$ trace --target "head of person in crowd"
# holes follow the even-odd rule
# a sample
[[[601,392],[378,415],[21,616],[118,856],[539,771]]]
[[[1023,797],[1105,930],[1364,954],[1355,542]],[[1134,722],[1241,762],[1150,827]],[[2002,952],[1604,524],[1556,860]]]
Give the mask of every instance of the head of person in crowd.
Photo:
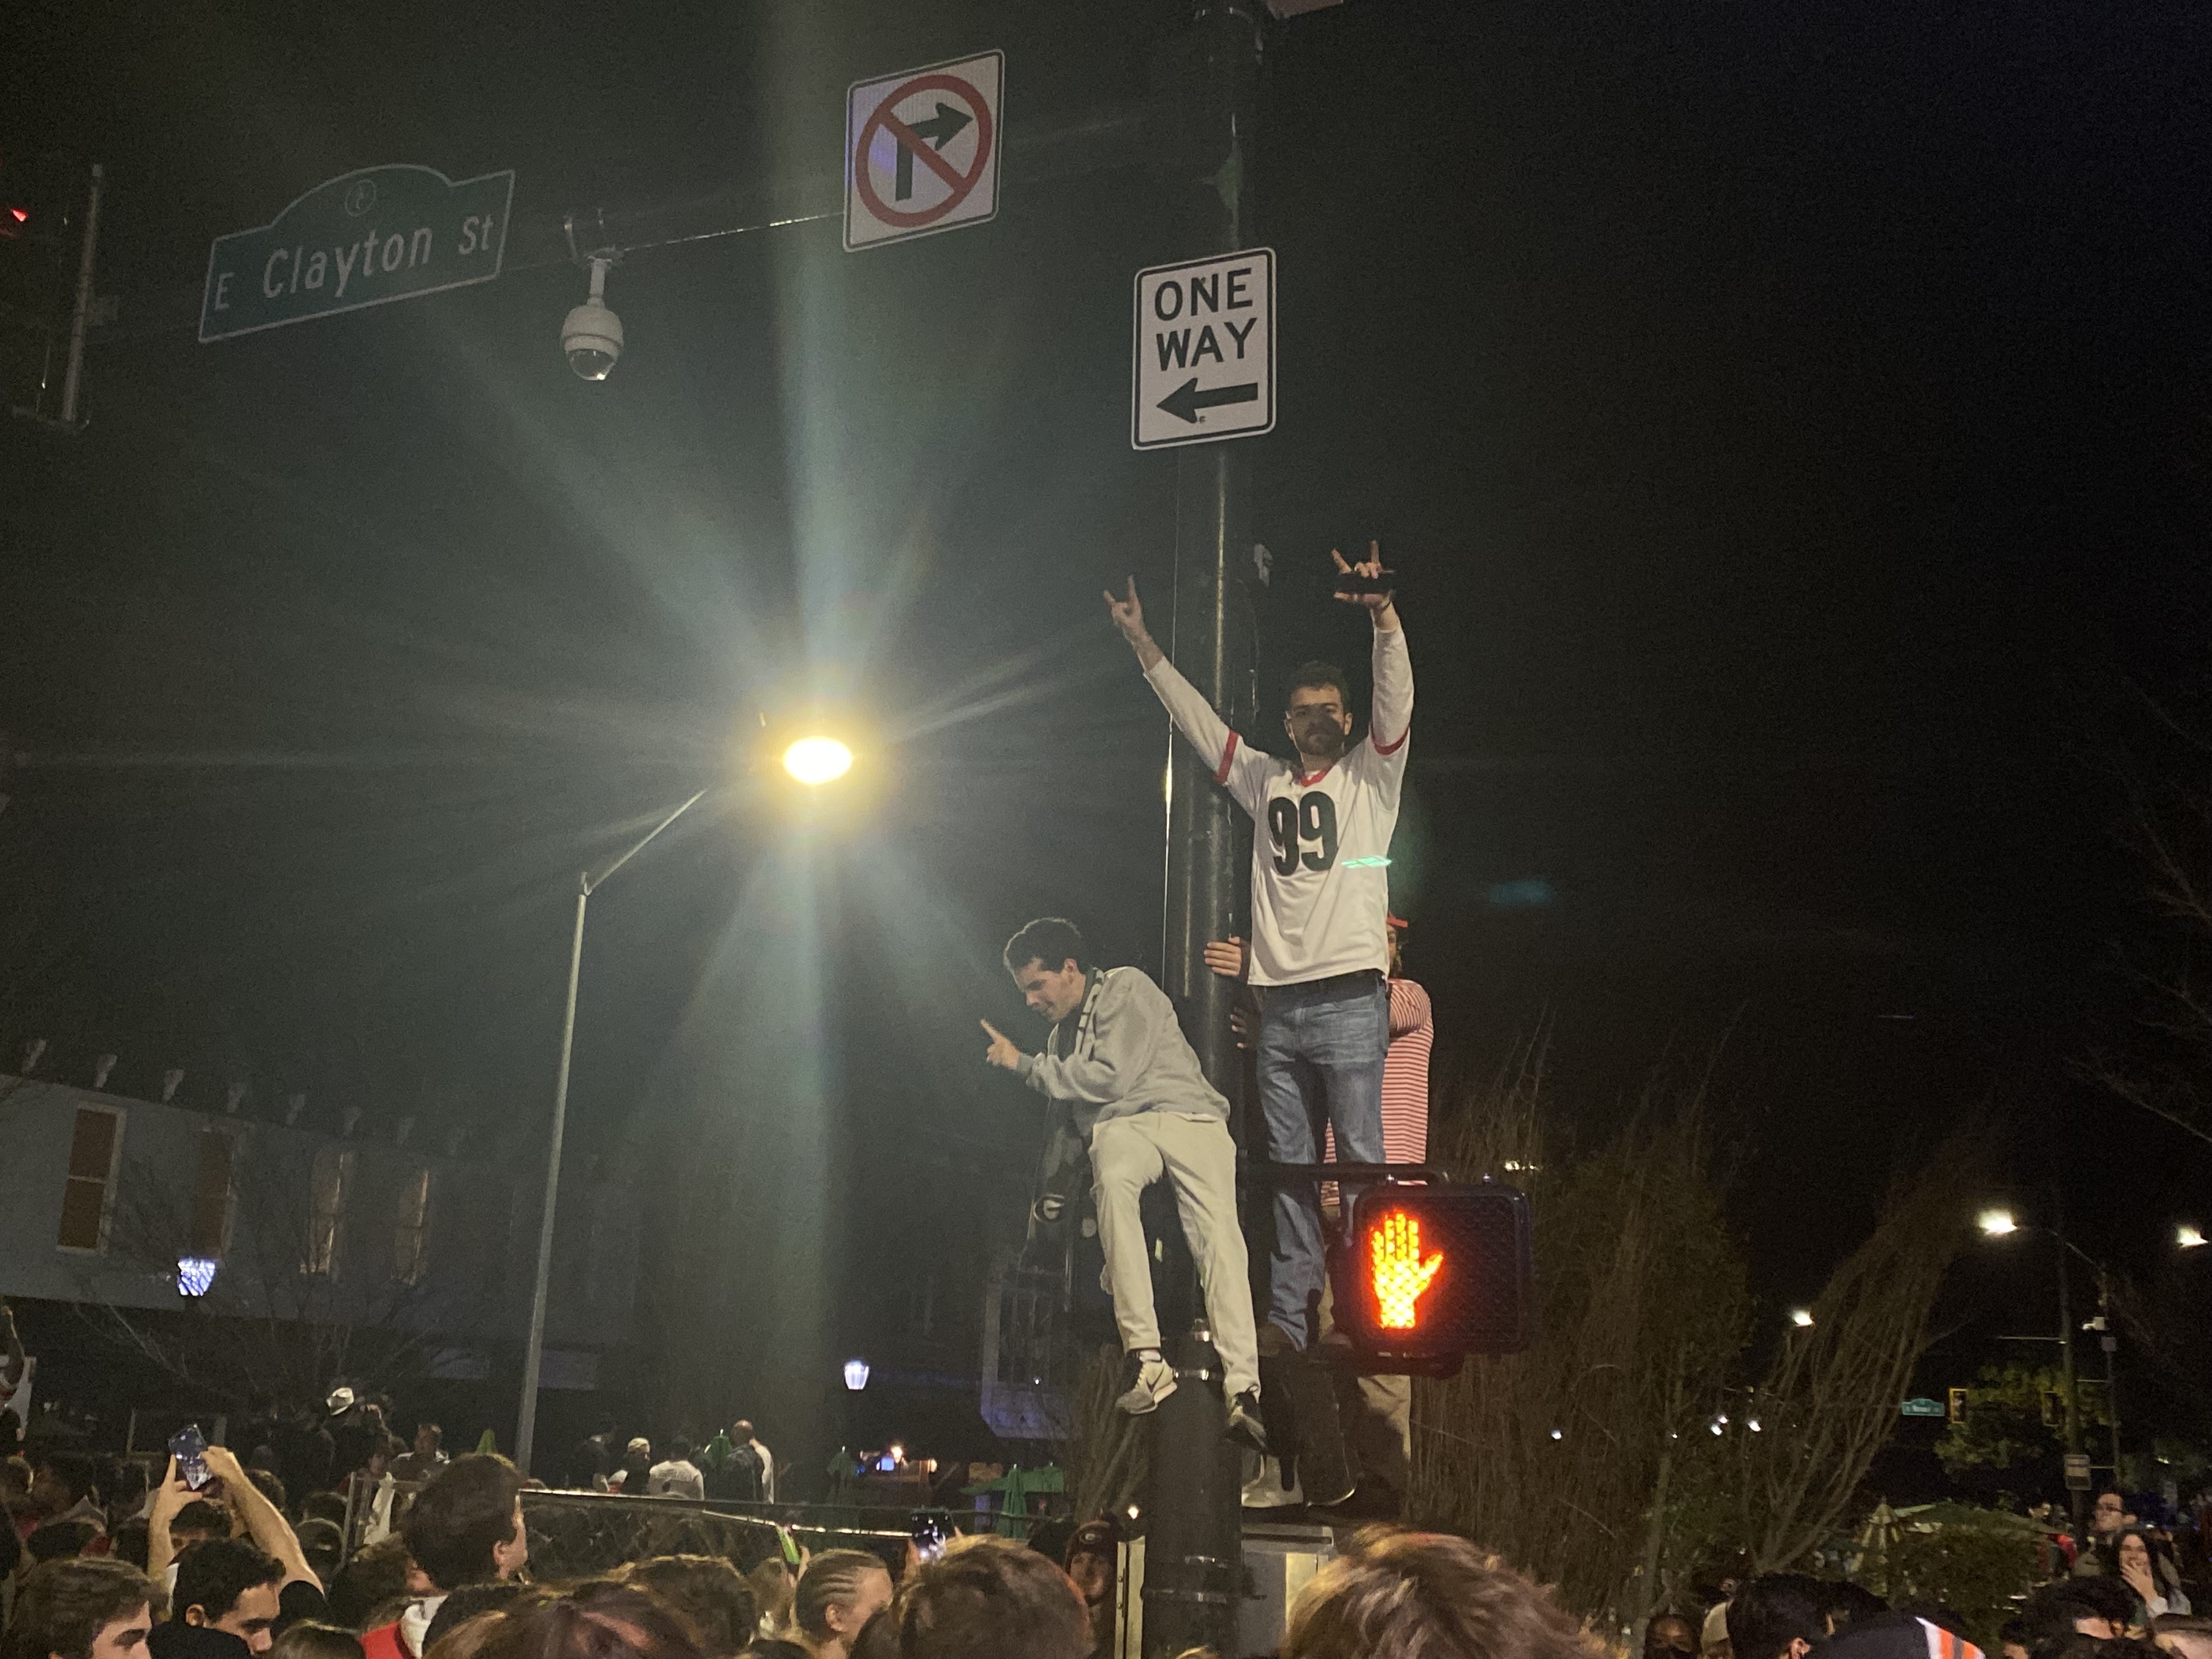
[[[761,1561],[745,1575],[758,1608],[758,1629],[763,1636],[777,1637],[789,1632],[795,1597],[795,1577],[779,1554]]]
[[[191,1545],[212,1539],[231,1537],[234,1531],[230,1512],[221,1504],[207,1499],[195,1499],[183,1505],[171,1522],[172,1547],[179,1554]]]
[[[442,1426],[435,1422],[419,1422],[414,1434],[412,1449],[415,1456],[427,1463],[435,1462],[441,1454],[442,1442]]]
[[[679,1434],[671,1438],[666,1443],[665,1449],[666,1455],[665,1461],[672,1462],[685,1462],[690,1461],[693,1449],[692,1441],[686,1436]]]
[[[898,1600],[898,1645],[903,1659],[1084,1659],[1092,1650],[1089,1613],[1072,1581],[1056,1565],[1015,1540],[978,1534],[953,1541],[939,1559],[910,1568]]]
[[[1879,1616],[1890,1611],[1888,1602],[1868,1589],[1849,1581],[1820,1581],[1820,1608],[1825,1634],[1832,1636],[1861,1621]]]
[[[1341,669],[1324,661],[1310,659],[1293,671],[1285,684],[1284,725],[1302,763],[1301,770],[1310,772],[1340,758],[1347,748],[1353,723],[1348,680]]]
[[[800,1643],[815,1659],[848,1659],[852,1641],[869,1619],[893,1601],[893,1588],[890,1573],[882,1559],[864,1551],[834,1549],[813,1554],[800,1574],[794,1589],[793,1620]]]
[[[161,1609],[161,1591],[141,1571],[110,1558],[56,1561],[33,1567],[20,1581],[4,1637],[0,1637],[0,1656],[7,1659],[145,1659],[145,1643],[153,1621]]]
[[[1406,1659],[1444,1652],[1470,1659],[1593,1659],[1597,1645],[1545,1590],[1468,1540],[1448,1535],[1377,1528],[1358,1536],[1348,1551],[1310,1579],[1292,1606],[1280,1652],[1283,1659]]]
[[[27,1460],[19,1454],[10,1454],[0,1466],[0,1501],[12,1510],[27,1507],[34,1480],[33,1472]]]
[[[1799,1659],[1828,1635],[1825,1612],[1830,1587],[1811,1576],[1791,1573],[1763,1574],[1739,1586],[1728,1605],[1727,1626],[1734,1659]]]
[[[104,1462],[95,1482],[102,1503],[113,1520],[137,1514],[145,1504],[149,1491],[146,1469],[136,1462],[118,1459]]]
[[[450,1637],[457,1637],[466,1630],[471,1638],[448,1649],[444,1659],[452,1659],[456,1648],[472,1653],[489,1638],[491,1623],[497,1616],[552,1599],[550,1592],[511,1579],[469,1586],[447,1595],[427,1627],[422,1642],[424,1659]]]
[[[52,1520],[36,1527],[24,1540],[24,1547],[33,1562],[42,1563],[65,1559],[82,1555],[93,1540],[100,1535],[100,1529],[89,1519]]]
[[[490,1633],[477,1651],[477,1659],[703,1659],[682,1620],[652,1595],[630,1586],[604,1581],[593,1581],[576,1586],[568,1595],[493,1618]]]
[[[1033,919],[1009,939],[1002,953],[1002,962],[1023,995],[1027,1007],[1056,1025],[1080,1007],[1086,992],[1091,957],[1083,936],[1073,922],[1056,916]]]
[[[2089,1529],[2100,1540],[2108,1539],[2120,1531],[2127,1523],[2127,1504],[2125,1496],[2114,1488],[2099,1492],[2089,1515]]]
[[[706,1659],[731,1659],[743,1652],[758,1633],[759,1606],[750,1583],[724,1558],[698,1554],[678,1554],[651,1558],[628,1565],[618,1576],[622,1581],[653,1593],[690,1621]]]
[[[2105,1642],[2124,1634],[2135,1609],[2135,1595],[2122,1581],[2098,1577],[2069,1578],[2040,1587],[2029,1596],[2021,1615],[2027,1630],[2030,1651],[2040,1658],[2045,1649],[2077,1635]]]
[[[2016,1616],[2003,1620],[1999,1631],[1999,1659],[2030,1659],[2029,1649],[2030,1640],[2029,1628],[2025,1619]],[[2212,1659],[2212,1655],[2208,1655],[2205,1659]]]
[[[265,1468],[254,1467],[246,1468],[246,1477],[281,1516],[289,1514],[289,1494],[281,1479],[271,1470]]]
[[[653,1449],[649,1441],[642,1436],[632,1437],[627,1443],[620,1466],[624,1492],[631,1494],[644,1493],[653,1460]]]
[[[1676,1613],[1662,1612],[1654,1614],[1647,1624],[1643,1647],[1644,1659],[1695,1659],[1698,1646],[1698,1632],[1690,1619]]]
[[[302,1500],[301,1510],[304,1517],[326,1520],[343,1526],[346,1517],[346,1501],[342,1494],[327,1492],[309,1492]]]
[[[150,1524],[144,1516],[133,1516],[116,1528],[110,1535],[109,1554],[143,1571],[148,1567],[150,1557]]]
[[[2179,1582],[2179,1574],[2167,1540],[2141,1527],[2126,1527],[2101,1541],[2098,1559],[2104,1576],[2127,1583],[2140,1596],[2145,1595],[2144,1585],[2151,1586],[2150,1594],[2160,1594],[2166,1585]]]
[[[898,1644],[898,1626],[895,1607],[884,1608],[872,1616],[856,1635],[851,1646],[851,1659],[902,1659]]]
[[[2122,1637],[2111,1638],[2076,1633],[2034,1648],[2035,1659],[2160,1659],[2162,1651],[2149,1642]]]
[[[303,1620],[293,1623],[276,1639],[271,1648],[270,1659],[365,1659],[362,1645],[357,1634],[329,1624]]]
[[[2154,1621],[2152,1641],[2172,1659],[2212,1659],[2212,1619],[2191,1615],[2161,1615]]]
[[[295,1530],[305,1559],[326,1591],[339,1570],[343,1555],[343,1528],[326,1520],[311,1518],[301,1521]]]
[[[333,1622],[355,1629],[368,1628],[377,1611],[405,1594],[409,1577],[409,1548],[404,1537],[396,1534],[356,1551],[333,1577],[329,1587],[329,1605]]]
[[[1120,1535],[1118,1525],[1109,1516],[1086,1522],[1074,1529],[1066,1546],[1063,1565],[1088,1606],[1095,1607],[1112,1598],[1118,1570]]]
[[[51,1516],[64,1514],[88,1499],[94,1490],[94,1468],[89,1459],[73,1453],[55,1453],[35,1468],[28,1496],[33,1507]]]
[[[524,1479],[511,1462],[495,1453],[469,1454],[444,1466],[422,1486],[400,1526],[410,1557],[437,1590],[450,1591],[469,1584],[512,1577],[527,1561],[527,1545],[520,1496]]]
[[[264,1653],[273,1644],[273,1627],[280,1612],[280,1595],[285,1570],[279,1561],[246,1540],[218,1538],[198,1545],[180,1557],[172,1601],[171,1623],[191,1628],[212,1631],[237,1638],[249,1654]]]

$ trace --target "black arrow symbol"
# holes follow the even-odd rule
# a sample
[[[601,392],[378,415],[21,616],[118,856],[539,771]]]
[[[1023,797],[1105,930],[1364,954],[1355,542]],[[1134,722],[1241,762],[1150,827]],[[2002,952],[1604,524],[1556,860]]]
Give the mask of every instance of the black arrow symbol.
[[[929,142],[933,150],[941,152],[945,143],[970,125],[973,118],[964,111],[940,101],[935,106],[935,113],[927,120],[908,124],[908,130],[915,136]],[[912,196],[914,155],[902,141],[898,145],[896,165],[895,200],[905,201]]]
[[[1156,407],[1189,423],[1197,424],[1200,410],[1217,406],[1258,401],[1259,391],[1256,382],[1249,382],[1199,392],[1197,379],[1194,376],[1167,396]]]

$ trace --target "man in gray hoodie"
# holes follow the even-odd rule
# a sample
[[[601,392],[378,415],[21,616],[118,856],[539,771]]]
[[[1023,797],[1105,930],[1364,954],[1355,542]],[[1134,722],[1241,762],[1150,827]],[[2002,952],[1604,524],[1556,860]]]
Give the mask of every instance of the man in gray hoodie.
[[[1165,1177],[1173,1188],[1185,1235],[1197,1263],[1223,1370],[1231,1435],[1263,1452],[1255,1321],[1248,1279],[1248,1257],[1236,1204],[1235,1155],[1225,1099],[1207,1082],[1166,995],[1139,969],[1093,967],[1079,932],[1065,919],[1044,918],[1029,923],[1006,944],[1003,961],[1030,1007],[1054,1024],[1043,1053],[1029,1055],[986,1021],[988,1063],[1015,1073],[1038,1093],[1067,1103],[1090,1149],[1106,1281],[1127,1355],[1120,1408],[1133,1414],[1151,1412],[1178,1386],[1176,1373],[1162,1355],[1139,1196],[1151,1182]]]

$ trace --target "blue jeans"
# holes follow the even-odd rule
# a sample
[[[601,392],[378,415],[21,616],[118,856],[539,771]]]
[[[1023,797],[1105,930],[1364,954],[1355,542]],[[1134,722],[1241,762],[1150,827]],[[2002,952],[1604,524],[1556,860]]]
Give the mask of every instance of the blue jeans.
[[[1258,1085],[1272,1159],[1281,1163],[1311,1164],[1320,1161],[1324,1122],[1334,1127],[1339,1160],[1383,1163],[1381,1108],[1382,1068],[1389,1042],[1389,993],[1380,974],[1264,988],[1257,1055]],[[1315,1340],[1324,1266],[1317,1182],[1299,1182],[1279,1187],[1273,1202],[1275,1231],[1268,1318],[1301,1350]]]

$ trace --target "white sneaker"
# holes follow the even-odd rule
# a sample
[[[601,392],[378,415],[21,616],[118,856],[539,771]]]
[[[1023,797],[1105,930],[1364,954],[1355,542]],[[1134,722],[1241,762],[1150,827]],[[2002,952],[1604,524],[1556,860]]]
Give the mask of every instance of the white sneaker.
[[[1146,1358],[1133,1350],[1125,1356],[1124,1389],[1115,1403],[1125,1413],[1135,1415],[1151,1413],[1179,1386],[1174,1370],[1163,1358]]]

